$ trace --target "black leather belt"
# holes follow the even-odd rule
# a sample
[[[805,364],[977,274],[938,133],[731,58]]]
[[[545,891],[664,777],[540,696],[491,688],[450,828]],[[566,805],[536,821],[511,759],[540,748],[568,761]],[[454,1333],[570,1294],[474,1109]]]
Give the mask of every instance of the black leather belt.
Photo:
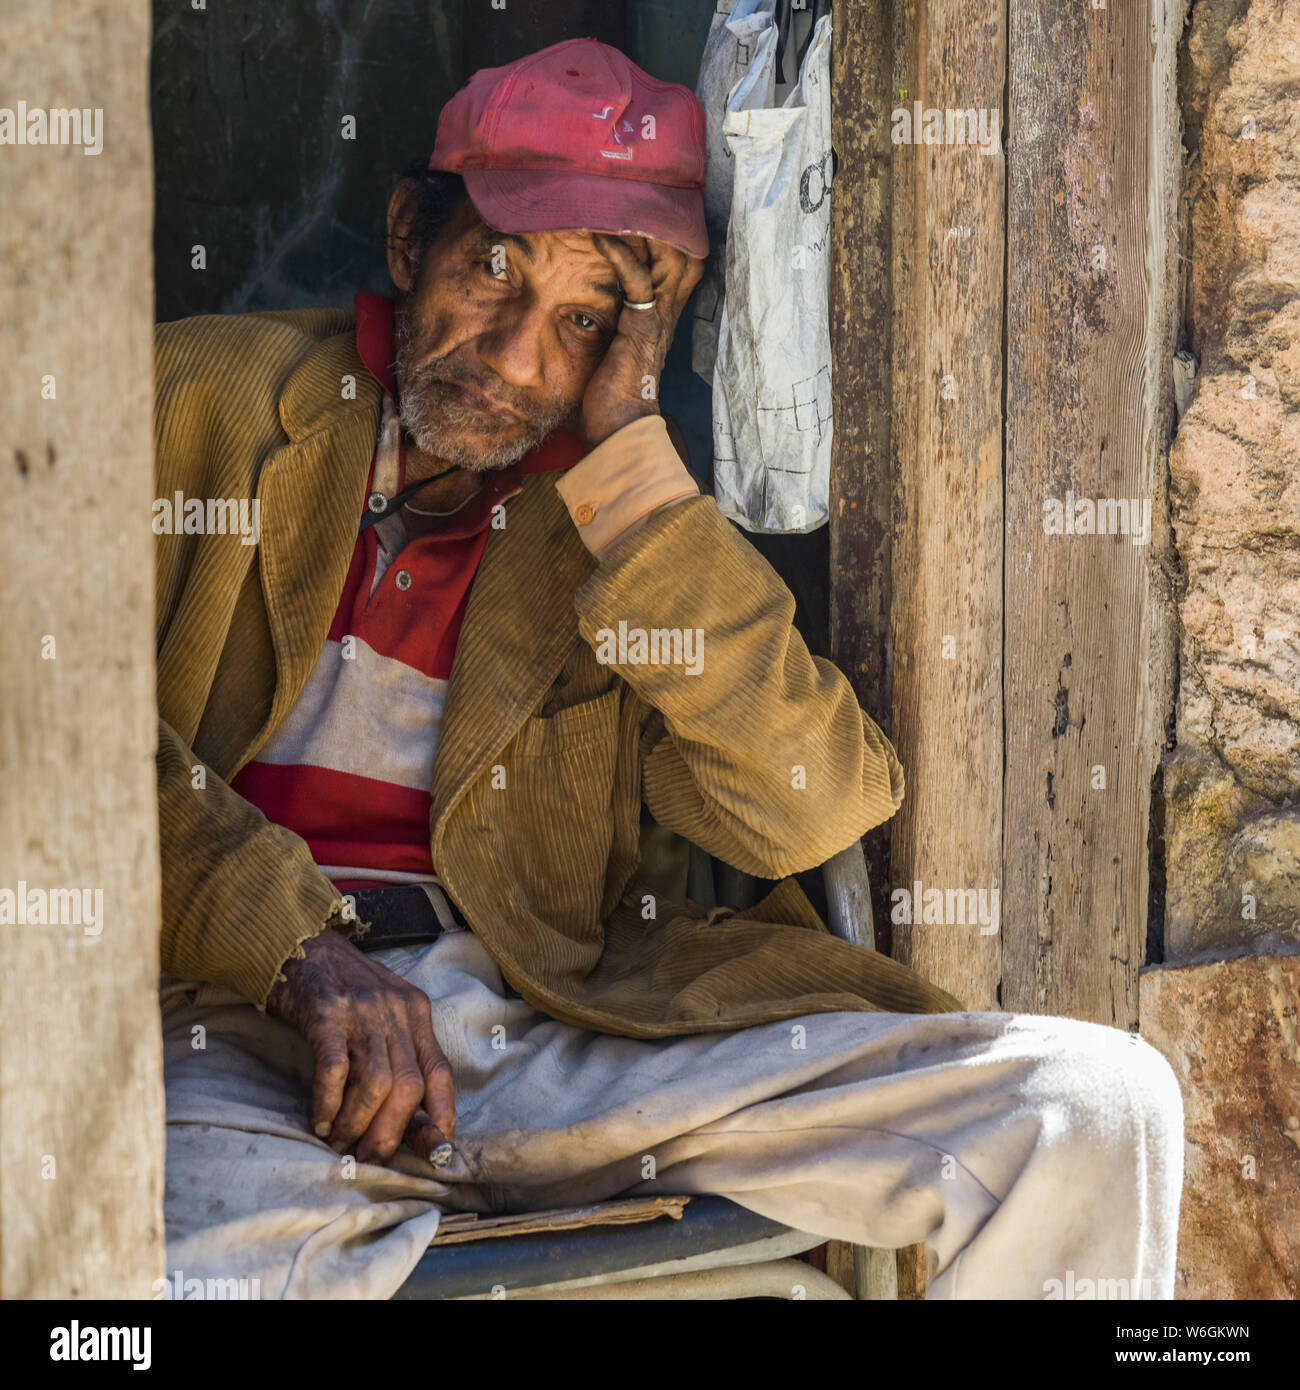
[[[419,885],[387,885],[370,888],[351,890],[343,895],[350,900],[357,924],[369,923],[368,931],[358,925],[349,938],[361,951],[372,951],[389,947],[425,944],[435,941],[452,926],[468,929],[469,925],[449,897],[439,887],[433,889],[440,903],[445,904],[446,922],[442,919],[429,894]]]

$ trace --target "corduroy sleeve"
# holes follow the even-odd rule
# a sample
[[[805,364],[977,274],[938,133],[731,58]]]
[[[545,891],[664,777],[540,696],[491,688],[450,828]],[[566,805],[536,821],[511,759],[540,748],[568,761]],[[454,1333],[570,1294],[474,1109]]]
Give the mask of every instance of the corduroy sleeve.
[[[794,597],[765,559],[724,518],[711,497],[696,495],[666,506],[603,554],[595,572],[574,594],[581,635],[653,709],[642,746],[643,798],[657,821],[746,873],[777,878],[818,865],[893,814],[903,800],[903,770],[889,740],[860,708],[847,679],[830,661],[812,656],[793,625]]]
[[[262,1007],[286,960],[302,956],[301,944],[330,925],[343,923],[344,899],[314,863],[305,841],[287,829],[271,823],[200,760],[165,721],[160,720],[157,762],[162,874],[162,971],[178,978],[223,984]]]

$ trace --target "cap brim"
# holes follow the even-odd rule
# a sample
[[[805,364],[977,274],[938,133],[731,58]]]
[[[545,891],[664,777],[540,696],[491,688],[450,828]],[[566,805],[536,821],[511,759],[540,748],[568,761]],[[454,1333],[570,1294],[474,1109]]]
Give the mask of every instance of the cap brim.
[[[485,222],[502,231],[522,232],[561,230],[582,230],[648,237],[667,243],[698,259],[708,256],[709,249],[702,195],[699,189],[672,187],[628,179],[567,172],[538,170],[516,171],[469,169],[460,171],[469,197]]]

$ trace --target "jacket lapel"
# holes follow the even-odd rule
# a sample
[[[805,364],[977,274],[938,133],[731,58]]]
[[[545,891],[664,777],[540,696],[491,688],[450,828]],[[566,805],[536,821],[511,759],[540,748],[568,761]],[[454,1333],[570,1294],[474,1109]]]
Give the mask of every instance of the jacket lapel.
[[[596,567],[555,488],[555,474],[526,475],[521,493],[506,504],[506,526],[491,532],[473,584],[448,685],[433,774],[431,822],[435,846],[445,818],[465,790],[515,734],[554,681],[578,635],[573,593]]]
[[[379,418],[381,391],[357,356],[351,331],[328,338],[315,347],[289,377],[280,401],[281,420],[291,441],[271,455],[258,477],[261,585],[276,658],[276,688],[268,718],[241,762],[252,756],[276,728],[298,696],[326,640],[353,554]],[[357,400],[341,400],[341,381],[350,374],[356,381]]]

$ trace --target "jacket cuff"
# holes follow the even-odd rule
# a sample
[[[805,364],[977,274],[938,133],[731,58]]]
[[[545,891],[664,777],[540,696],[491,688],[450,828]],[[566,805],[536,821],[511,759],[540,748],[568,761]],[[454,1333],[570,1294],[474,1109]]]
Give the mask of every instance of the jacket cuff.
[[[599,559],[617,543],[639,530],[654,512],[699,493],[698,485],[682,462],[669,437],[662,415],[641,418],[617,431],[561,476],[555,485],[588,550]]]

